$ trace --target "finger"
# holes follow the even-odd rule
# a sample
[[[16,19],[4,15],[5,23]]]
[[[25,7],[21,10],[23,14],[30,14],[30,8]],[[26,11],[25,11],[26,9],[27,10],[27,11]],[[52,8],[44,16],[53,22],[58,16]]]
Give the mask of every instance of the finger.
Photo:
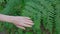
[[[23,24],[31,25],[34,25],[34,23],[31,23],[27,22]]]
[[[23,18],[30,19],[32,18],[26,17],[25,17]]]
[[[25,28],[21,26],[17,26],[17,27],[25,30]]]
[[[16,24],[14,23],[17,27],[25,30],[25,28],[21,25]]]
[[[29,20],[25,20],[25,23],[28,24],[34,25],[33,21]]]
[[[25,19],[25,21],[33,23],[33,22],[34,21],[30,20]]]
[[[20,25],[19,23],[18,26],[29,27],[33,27],[31,25],[23,24]]]

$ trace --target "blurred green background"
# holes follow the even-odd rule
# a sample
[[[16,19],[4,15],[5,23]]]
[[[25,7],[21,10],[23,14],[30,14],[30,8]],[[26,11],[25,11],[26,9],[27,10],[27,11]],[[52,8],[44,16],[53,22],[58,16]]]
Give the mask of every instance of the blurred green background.
[[[6,32],[3,34],[60,34],[60,0],[0,0],[0,14],[10,15],[15,16],[24,16],[29,17],[33,20],[34,24],[35,25],[31,28],[26,28],[26,30],[21,30],[23,29],[18,28],[13,24],[8,23],[6,22],[4,23],[0,22],[0,32]]]

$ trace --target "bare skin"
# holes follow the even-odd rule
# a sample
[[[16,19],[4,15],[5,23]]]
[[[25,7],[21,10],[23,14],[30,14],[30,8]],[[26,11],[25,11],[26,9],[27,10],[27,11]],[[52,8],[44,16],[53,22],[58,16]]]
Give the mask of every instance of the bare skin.
[[[33,27],[31,26],[35,24],[33,22],[29,17],[19,16],[11,16],[0,14],[0,21],[4,21],[12,23],[17,26],[17,27],[25,30],[25,27]]]

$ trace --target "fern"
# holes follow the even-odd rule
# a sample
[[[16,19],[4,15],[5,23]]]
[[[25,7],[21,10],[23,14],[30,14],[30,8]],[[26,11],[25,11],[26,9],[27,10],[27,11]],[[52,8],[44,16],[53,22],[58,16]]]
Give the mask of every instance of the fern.
[[[2,2],[4,2],[4,5],[0,6],[0,12],[1,14],[12,15],[16,16],[19,15],[19,16],[26,16],[26,17],[30,17],[34,23],[34,26],[32,28],[26,28],[26,30],[22,30],[18,28],[14,25],[13,24],[10,24],[6,22],[4,24],[3,23],[0,23],[0,27],[1,28],[0,31],[3,31],[4,30],[4,28],[6,29],[7,32],[6,34],[60,34],[60,26],[59,25],[60,25],[60,7],[59,6],[60,6],[60,0],[0,0],[1,2],[0,5],[1,5]],[[3,25],[2,24],[3,24]]]

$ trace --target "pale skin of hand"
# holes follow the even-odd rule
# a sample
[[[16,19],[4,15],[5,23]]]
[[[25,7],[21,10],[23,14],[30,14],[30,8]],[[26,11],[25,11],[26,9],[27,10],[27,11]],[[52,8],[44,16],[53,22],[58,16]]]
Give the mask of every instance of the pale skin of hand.
[[[25,27],[33,27],[31,26],[35,24],[33,22],[29,17],[19,16],[11,16],[0,14],[0,21],[4,21],[12,23],[17,26],[17,27],[25,30]]]

